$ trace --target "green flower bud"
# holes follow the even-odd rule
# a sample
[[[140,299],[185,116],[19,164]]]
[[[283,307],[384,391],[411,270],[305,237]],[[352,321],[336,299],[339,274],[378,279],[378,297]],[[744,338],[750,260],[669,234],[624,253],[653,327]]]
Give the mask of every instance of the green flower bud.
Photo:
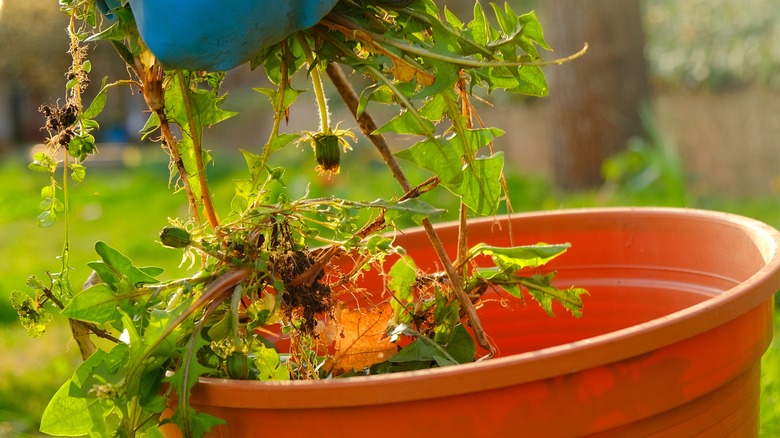
[[[272,169],[271,168],[270,174],[272,179],[279,180],[283,177],[285,173],[285,169],[281,167],[277,167]]]
[[[229,378],[239,380],[246,380],[249,376],[249,358],[244,354],[239,352],[235,352],[228,356],[225,362],[227,374]]]
[[[332,134],[320,134],[314,138],[314,145],[316,160],[318,164],[318,170],[322,173],[328,172],[338,174],[340,169],[340,163],[339,136]]]
[[[191,243],[191,237],[189,232],[181,228],[169,226],[166,226],[160,234],[160,240],[163,245],[173,248],[184,248]]]

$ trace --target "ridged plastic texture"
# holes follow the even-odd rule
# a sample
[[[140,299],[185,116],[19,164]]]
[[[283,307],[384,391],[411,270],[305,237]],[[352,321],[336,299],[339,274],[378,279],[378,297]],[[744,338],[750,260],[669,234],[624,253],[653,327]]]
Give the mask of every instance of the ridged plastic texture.
[[[547,267],[556,270],[558,287],[574,285],[588,289],[582,318],[575,318],[556,307],[557,317],[549,318],[533,301],[524,306],[515,300],[508,309],[495,299],[479,309],[487,332],[500,350],[500,357],[474,364],[382,376],[330,380],[269,383],[204,379],[195,387],[192,400],[196,407],[228,421],[229,427],[216,429],[211,436],[253,436],[266,435],[340,437],[500,437],[661,436],[665,437],[716,436],[753,436],[757,435],[760,358],[772,339],[772,296],[780,287],[779,233],[773,228],[747,218],[705,211],[651,208],[578,210],[512,216],[511,227],[515,244],[572,242],[572,248]],[[469,230],[470,242],[508,245],[509,225],[505,219],[472,221]],[[399,233],[396,242],[423,264],[438,265],[430,245],[421,229]],[[452,252],[457,230],[453,223],[437,227]],[[381,283],[378,278],[367,278],[365,286],[379,294]]]

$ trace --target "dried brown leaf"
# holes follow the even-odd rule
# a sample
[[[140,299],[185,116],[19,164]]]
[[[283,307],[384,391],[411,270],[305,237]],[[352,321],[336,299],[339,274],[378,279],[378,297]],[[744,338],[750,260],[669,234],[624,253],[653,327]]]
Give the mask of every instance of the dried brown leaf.
[[[390,303],[383,303],[370,309],[343,309],[335,315],[336,322],[340,328],[340,332],[335,341],[334,352],[330,362],[332,373],[336,375],[355,370],[359,370],[387,360],[397,352],[397,345],[392,343],[386,335],[388,324],[394,314]]]

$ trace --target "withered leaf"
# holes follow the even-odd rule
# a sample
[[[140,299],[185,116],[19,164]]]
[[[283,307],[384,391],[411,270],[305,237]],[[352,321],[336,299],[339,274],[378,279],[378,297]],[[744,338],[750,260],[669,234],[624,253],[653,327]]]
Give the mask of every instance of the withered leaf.
[[[397,353],[397,347],[386,335],[388,324],[394,314],[390,303],[383,303],[370,309],[343,309],[334,316],[340,332],[335,341],[334,353],[331,359],[331,370],[334,376],[355,370],[360,370],[385,361]]]

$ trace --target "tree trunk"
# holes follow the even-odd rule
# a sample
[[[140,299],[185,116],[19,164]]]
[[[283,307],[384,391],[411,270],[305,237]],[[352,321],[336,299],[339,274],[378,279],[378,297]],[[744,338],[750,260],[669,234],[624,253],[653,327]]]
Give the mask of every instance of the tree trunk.
[[[644,54],[644,36],[641,23],[641,9],[639,0],[552,0],[543,4],[546,21],[546,37],[558,57],[579,51],[586,41],[589,45],[588,53],[584,57],[560,66],[549,68],[553,129],[553,177],[556,185],[565,189],[592,187],[602,183],[600,168],[604,160],[624,148],[629,138],[643,133],[639,112],[640,104],[649,97],[647,63]]]

